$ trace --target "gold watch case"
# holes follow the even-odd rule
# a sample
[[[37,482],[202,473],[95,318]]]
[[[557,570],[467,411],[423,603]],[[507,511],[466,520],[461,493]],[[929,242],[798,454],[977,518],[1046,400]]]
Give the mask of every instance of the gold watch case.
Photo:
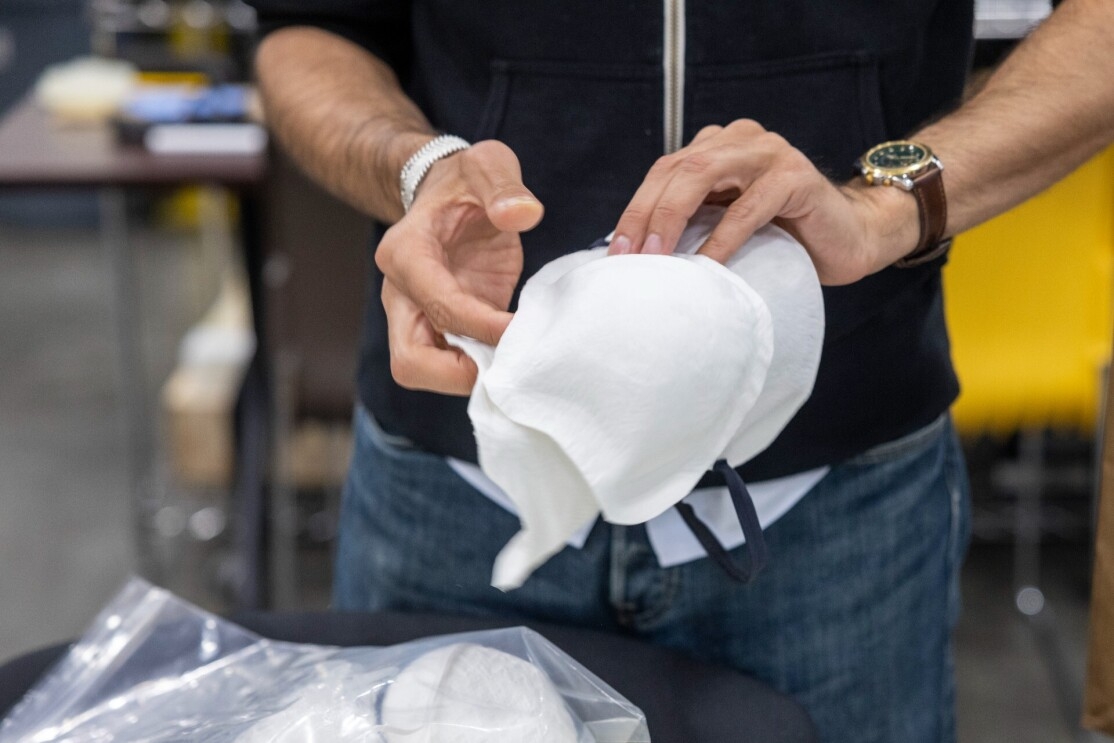
[[[908,191],[913,189],[913,178],[934,163],[938,167],[942,168],[941,164],[927,145],[910,140],[895,140],[878,144],[862,155],[857,164],[861,174],[869,185],[896,186]]]

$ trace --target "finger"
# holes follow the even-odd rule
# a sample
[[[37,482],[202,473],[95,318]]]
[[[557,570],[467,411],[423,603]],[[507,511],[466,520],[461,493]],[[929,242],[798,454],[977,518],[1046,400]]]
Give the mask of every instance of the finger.
[[[454,276],[438,261],[417,260],[413,262],[411,269],[403,272],[400,278],[401,287],[421,309],[427,320],[438,333],[451,333],[472,338],[490,345],[497,345],[512,317],[511,313],[499,309],[463,289]]]
[[[489,219],[496,228],[504,232],[522,232],[533,228],[543,217],[544,209],[541,203],[523,183],[519,160],[512,150],[500,141],[488,140],[474,145],[463,153],[470,164],[474,166],[470,171],[472,182],[484,204]]]
[[[743,191],[741,196],[728,207],[720,222],[698,252],[724,264],[760,227],[768,223],[784,210],[790,199],[790,192],[783,180],[772,174],[766,174],[756,180]]]
[[[445,349],[422,345],[404,346],[400,354],[392,351],[391,370],[397,383],[406,389],[431,391],[443,394],[466,396],[470,395],[478,375],[476,364],[460,349],[453,347]]]
[[[678,158],[674,155],[667,155],[659,158],[650,169],[621,216],[607,254],[616,255],[640,252],[647,232],[647,227],[652,210],[669,181]]]
[[[406,260],[392,260],[384,272],[398,289],[419,307],[434,329],[441,333],[452,333],[469,337],[496,346],[513,315],[490,304],[466,290],[444,264],[443,250],[439,242],[431,235],[421,230],[410,230],[397,232],[398,250],[407,251]]]
[[[672,178],[652,210],[648,224],[648,236],[641,252],[665,254],[672,253],[690,219],[712,193],[723,191],[731,187],[742,189],[750,176],[759,166],[753,153],[743,151],[736,147],[723,146],[691,151],[679,162]]]
[[[739,120],[726,127],[711,125],[702,128],[687,147],[676,153],[659,158],[620,219],[608,254],[637,253],[668,253],[673,251],[686,223],[710,191],[700,195],[700,199],[694,203],[691,196],[685,197],[676,214],[667,213],[675,206],[667,203],[664,214],[657,215],[659,219],[664,217],[665,225],[653,224],[653,217],[664,195],[672,191],[677,174],[685,168],[700,170],[700,158],[728,133],[733,138],[756,138],[766,131],[754,121]]]
[[[470,393],[478,372],[473,361],[458,349],[442,346],[443,341],[433,329],[419,307],[388,280],[384,283],[382,297],[388,320],[388,334],[392,375],[398,384],[409,389],[421,389],[450,394],[466,395]]]
[[[709,125],[701,128],[689,144],[691,145],[701,143],[718,134],[724,131],[724,127],[717,125]]]

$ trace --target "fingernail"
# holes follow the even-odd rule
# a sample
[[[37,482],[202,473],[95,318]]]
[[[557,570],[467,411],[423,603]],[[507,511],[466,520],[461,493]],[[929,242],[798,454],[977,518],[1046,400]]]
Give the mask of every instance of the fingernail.
[[[513,197],[503,198],[496,202],[496,206],[501,209],[509,208],[526,204],[532,204],[536,203],[536,200],[527,196],[515,196]]]
[[[651,233],[644,242],[642,252],[649,254],[661,254],[664,252],[664,248],[661,236],[656,233]]]
[[[614,237],[611,243],[611,253],[614,255],[621,255],[631,253],[631,241],[625,234]]]

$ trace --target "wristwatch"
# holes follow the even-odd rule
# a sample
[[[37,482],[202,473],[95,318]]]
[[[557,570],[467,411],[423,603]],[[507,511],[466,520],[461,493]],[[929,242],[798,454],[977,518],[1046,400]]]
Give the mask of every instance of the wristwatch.
[[[458,137],[446,134],[441,134],[428,142],[415,152],[402,167],[399,178],[400,182],[400,197],[405,212],[409,212],[415,198],[418,187],[431,168],[437,161],[470,147],[470,143]]]
[[[933,260],[947,252],[952,242],[951,238],[943,239],[947,218],[947,207],[942,176],[943,165],[927,145],[909,140],[897,140],[882,143],[868,150],[857,162],[857,167],[868,185],[895,186],[912,193],[917,203],[920,222],[920,236],[917,246],[908,254],[892,265],[901,268],[917,266]]]

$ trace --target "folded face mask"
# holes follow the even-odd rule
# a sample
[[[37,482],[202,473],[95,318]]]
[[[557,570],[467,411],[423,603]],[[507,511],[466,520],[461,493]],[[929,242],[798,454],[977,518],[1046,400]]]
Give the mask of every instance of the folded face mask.
[[[260,720],[236,738],[236,743],[306,743],[361,740],[397,743],[578,743],[577,729],[561,695],[541,669],[514,655],[474,643],[460,642],[428,651],[399,669],[373,670],[342,661],[327,661],[315,664],[311,681],[295,691],[287,705]]]
[[[810,394],[818,365],[823,331],[823,304],[815,272],[804,248],[775,226],[762,229],[724,266],[696,253],[722,216],[722,210],[708,207],[691,220],[675,255],[606,256],[606,247],[573,253],[550,263],[525,284],[515,316],[496,349],[460,336],[448,339],[474,359],[480,371],[469,404],[482,469],[514,502],[523,527],[496,558],[492,584],[505,590],[519,586],[537,566],[561,549],[571,534],[600,515],[613,524],[645,523],[680,501],[719,459],[737,467],[768,446]]]
[[[425,654],[402,670],[384,695],[380,713],[386,743],[568,743],[577,743],[578,734],[562,698],[543,673],[530,663],[498,650],[468,643],[456,643]]]

